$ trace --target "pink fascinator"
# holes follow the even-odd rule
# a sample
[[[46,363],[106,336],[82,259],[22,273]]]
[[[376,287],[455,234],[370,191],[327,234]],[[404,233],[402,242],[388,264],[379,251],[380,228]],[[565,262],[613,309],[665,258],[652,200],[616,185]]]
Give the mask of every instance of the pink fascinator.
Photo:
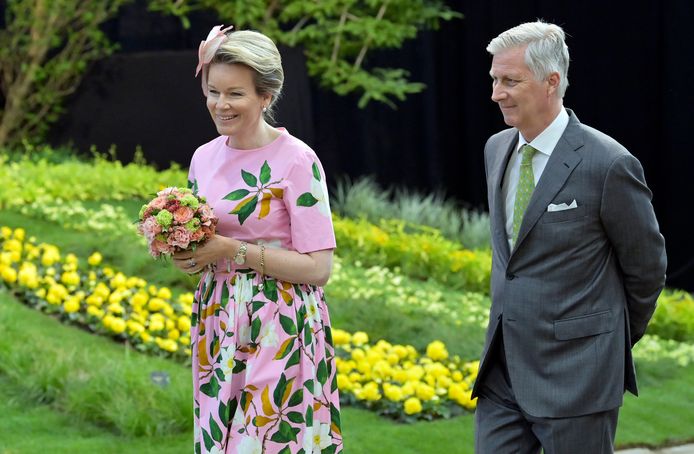
[[[226,33],[234,28],[232,25],[222,29],[223,25],[219,25],[212,28],[206,40],[201,41],[198,52],[199,61],[195,73],[196,78],[202,69],[202,89],[205,96],[208,96],[207,79],[207,71],[204,70],[206,65],[208,65],[212,60],[217,50],[226,38]]]

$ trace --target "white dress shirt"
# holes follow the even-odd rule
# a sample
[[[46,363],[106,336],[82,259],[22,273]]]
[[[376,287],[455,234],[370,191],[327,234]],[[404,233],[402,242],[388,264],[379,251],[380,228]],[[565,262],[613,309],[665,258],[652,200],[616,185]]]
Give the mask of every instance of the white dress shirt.
[[[559,113],[552,123],[529,144],[538,151],[533,157],[532,161],[534,181],[536,186],[553,151],[565,130],[569,121],[569,116],[563,106]],[[522,146],[528,143],[519,131],[519,138],[517,146],[510,158],[506,168],[502,189],[502,193],[505,199],[505,207],[506,221],[505,226],[510,250],[513,250],[513,216],[515,199],[519,178],[521,160],[519,151]]]

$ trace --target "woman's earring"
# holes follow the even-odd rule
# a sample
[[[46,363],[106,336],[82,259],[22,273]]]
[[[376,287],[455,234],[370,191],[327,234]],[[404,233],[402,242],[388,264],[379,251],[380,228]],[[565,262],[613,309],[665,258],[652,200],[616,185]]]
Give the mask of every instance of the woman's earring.
[[[262,111],[263,113],[267,112],[267,107],[263,107]]]

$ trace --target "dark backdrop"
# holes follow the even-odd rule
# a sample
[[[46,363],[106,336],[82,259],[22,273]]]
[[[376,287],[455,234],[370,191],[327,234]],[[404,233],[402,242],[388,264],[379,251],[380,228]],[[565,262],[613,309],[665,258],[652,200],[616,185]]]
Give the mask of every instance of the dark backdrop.
[[[540,18],[564,26],[572,59],[565,105],[575,110],[581,121],[599,129],[621,142],[641,160],[654,195],[654,204],[669,250],[669,285],[694,290],[694,248],[690,242],[691,228],[687,213],[693,207],[692,173],[694,158],[690,141],[684,139],[690,128],[694,69],[689,31],[694,20],[694,9],[687,0],[611,2],[588,0],[582,2],[534,1],[458,1],[447,2],[466,18],[444,24],[438,32],[427,32],[400,49],[372,55],[369,65],[408,67],[414,80],[425,82],[428,89],[398,104],[397,110],[376,103],[359,110],[356,96],[339,97],[306,77],[301,50],[282,49],[286,75],[285,94],[279,105],[278,122],[316,149],[330,178],[372,174],[384,185],[394,184],[425,190],[443,188],[449,195],[473,207],[486,208],[482,148],[489,135],[505,127],[496,105],[490,101],[489,57],[484,49],[490,38],[519,23]],[[137,145],[141,145],[147,158],[162,165],[174,160],[186,166],[195,147],[216,136],[205,108],[199,80],[193,79],[197,46],[217,20],[208,14],[194,14],[191,28],[184,31],[176,19],[148,13],[141,1],[124,9],[117,19],[106,24],[108,35],[122,47],[118,54],[93,66],[77,94],[69,101],[69,112],[53,130],[51,140],[56,144],[70,141],[82,150],[95,143],[100,149],[116,143],[120,158],[128,160]]]

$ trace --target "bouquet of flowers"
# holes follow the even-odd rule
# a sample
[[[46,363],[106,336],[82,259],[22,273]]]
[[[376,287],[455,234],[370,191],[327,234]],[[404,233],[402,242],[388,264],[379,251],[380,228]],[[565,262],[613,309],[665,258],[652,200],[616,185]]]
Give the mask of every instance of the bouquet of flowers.
[[[148,240],[150,254],[155,258],[194,248],[198,245],[203,243],[214,235],[218,219],[213,213],[205,198],[197,196],[189,189],[183,189],[175,187],[169,187],[159,192],[153,200],[142,206],[139,216],[138,232]]]

